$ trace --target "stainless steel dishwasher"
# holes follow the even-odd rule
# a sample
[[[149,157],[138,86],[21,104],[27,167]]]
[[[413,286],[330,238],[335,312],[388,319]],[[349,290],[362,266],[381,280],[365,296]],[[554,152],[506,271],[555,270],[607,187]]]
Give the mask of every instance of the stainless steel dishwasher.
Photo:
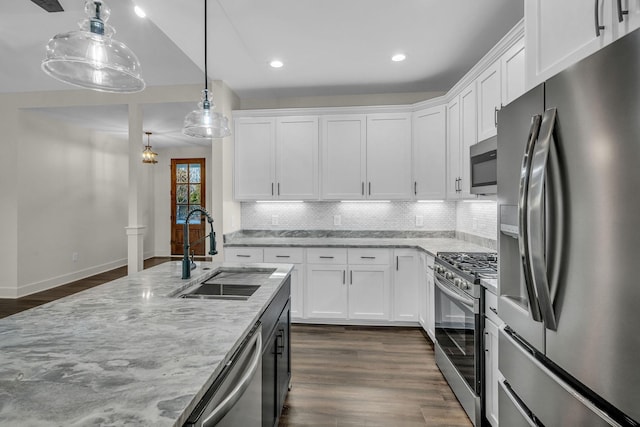
[[[262,325],[258,323],[253,329],[227,364],[221,374],[196,407],[184,426],[205,427],[217,426],[222,427],[230,426],[259,427],[262,423]]]

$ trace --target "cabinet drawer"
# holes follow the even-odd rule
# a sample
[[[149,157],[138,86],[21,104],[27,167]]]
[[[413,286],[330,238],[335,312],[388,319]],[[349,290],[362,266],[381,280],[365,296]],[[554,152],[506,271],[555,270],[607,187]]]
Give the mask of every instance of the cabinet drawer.
[[[314,264],[347,264],[347,250],[342,248],[308,248],[307,251],[307,263]]]
[[[498,326],[504,324],[497,314],[497,296],[489,291],[485,290],[485,303],[484,301],[485,316],[492,321]]]
[[[386,249],[370,248],[350,248],[348,251],[348,263],[351,265],[389,265],[390,257],[390,250]]]
[[[304,252],[303,248],[277,247],[269,247],[264,249],[264,262],[269,263],[283,263],[300,264],[304,262]]]
[[[232,262],[263,262],[263,248],[249,248],[251,247],[242,248],[236,247],[238,248],[225,248],[225,261]]]

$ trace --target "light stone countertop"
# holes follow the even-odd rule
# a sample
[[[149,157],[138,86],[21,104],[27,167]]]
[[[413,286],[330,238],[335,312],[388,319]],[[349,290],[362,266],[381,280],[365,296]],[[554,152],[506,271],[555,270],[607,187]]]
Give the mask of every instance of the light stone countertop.
[[[225,247],[269,246],[278,247],[337,247],[341,248],[354,247],[381,248],[414,248],[422,250],[434,256],[439,252],[459,252],[463,251],[470,252],[496,252],[494,250],[459,239],[447,238],[387,238],[381,237],[363,238],[341,237],[235,237],[224,243]]]
[[[167,295],[206,279],[220,266],[237,266],[241,264],[198,262],[190,280],[181,280],[181,263],[172,261],[0,320],[0,426],[181,426],[220,372],[227,361],[272,300],[286,277],[266,278],[253,296],[247,301],[233,301],[172,298]],[[284,267],[268,264],[250,264],[261,267]],[[284,270],[290,272],[292,265],[287,265]]]

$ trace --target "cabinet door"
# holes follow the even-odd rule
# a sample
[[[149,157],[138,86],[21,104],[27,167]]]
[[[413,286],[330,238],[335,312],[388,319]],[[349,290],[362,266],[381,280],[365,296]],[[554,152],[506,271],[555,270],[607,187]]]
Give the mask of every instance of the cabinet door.
[[[477,140],[481,141],[497,134],[496,112],[501,106],[501,66],[500,61],[497,61],[490,66],[478,77],[477,81],[478,113],[478,125]]]
[[[521,95],[525,92],[525,51],[524,40],[521,40],[504,53],[501,59],[502,95],[502,104],[506,105]]]
[[[394,259],[395,265],[393,285],[393,319],[397,321],[417,321],[419,309],[419,260],[417,252],[413,250],[394,250]]]
[[[366,164],[366,115],[345,115],[343,116],[326,116],[321,118],[322,185],[321,198],[325,200],[352,200],[365,198]]]
[[[419,256],[420,258],[418,280],[418,320],[424,331],[426,331],[427,319],[427,291],[426,276],[425,272],[426,268],[426,256],[423,252]]]
[[[446,198],[446,107],[442,105],[414,113],[412,120],[413,132],[413,160],[414,182],[414,196],[416,200],[442,199]]]
[[[262,427],[273,427],[277,419],[277,403],[278,399],[277,386],[277,343],[276,334],[272,333],[264,344],[264,348],[262,356]]]
[[[305,312],[308,318],[343,319],[347,319],[347,284],[346,279],[347,269],[345,265],[321,265],[307,264],[307,278],[305,284],[306,285]]]
[[[612,41],[614,37],[612,25],[612,4],[614,0],[600,0],[597,11],[600,22],[605,28],[600,31],[600,35],[596,35],[594,1],[576,0],[525,0],[525,34],[527,77],[527,88],[531,88],[547,79],[572,64],[593,53]]]
[[[390,289],[389,266],[355,266],[349,268],[349,295],[348,310],[350,319],[375,320],[390,320],[390,309]]]
[[[498,341],[499,331],[497,325],[485,317],[485,331],[484,335],[485,341],[485,396],[486,394],[485,407],[486,417],[493,427],[498,427],[498,384],[499,380],[498,371]]]
[[[434,266],[434,262],[433,257],[427,257],[427,279],[426,277],[427,284],[427,306],[426,329],[428,335],[434,343],[435,341],[435,297]]]
[[[376,114],[367,116],[367,186],[366,190],[368,199],[396,199],[407,200],[412,198],[411,165],[411,114]]]
[[[612,2],[614,8],[613,17],[614,22],[617,23],[617,31],[616,38],[619,38],[640,27],[640,2],[637,0],[621,0],[620,4],[622,11],[626,11],[627,13],[622,15],[622,22],[619,21],[618,14],[617,1]]]
[[[275,190],[275,120],[271,118],[239,118],[235,120],[234,165],[234,195],[236,200],[265,200],[274,198]]]
[[[277,149],[276,164],[276,194],[279,199],[298,200],[309,200],[318,199],[319,195],[318,176],[318,159],[319,133],[317,117],[285,117],[277,119],[276,144]]]
[[[476,88],[474,81],[460,93],[460,143],[461,147],[460,158],[460,178],[458,186],[459,190],[459,197],[466,198],[471,197],[470,188],[470,147],[478,141],[476,132],[477,128],[477,111]]]
[[[459,194],[460,166],[460,108],[459,97],[455,97],[447,106],[447,169],[447,199],[457,199]]]
[[[295,264],[291,274],[291,315],[292,319],[301,319],[304,317],[303,306],[303,300],[304,302],[303,293],[304,265],[302,264]]]

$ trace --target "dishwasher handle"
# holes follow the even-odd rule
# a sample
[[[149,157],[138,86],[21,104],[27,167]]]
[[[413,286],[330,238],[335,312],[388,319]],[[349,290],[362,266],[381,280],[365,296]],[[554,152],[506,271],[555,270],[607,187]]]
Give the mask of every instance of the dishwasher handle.
[[[202,427],[214,427],[221,419],[225,417],[242,396],[250,384],[256,372],[261,361],[262,353],[262,337],[261,328],[258,328],[255,332],[253,337],[248,345],[252,346],[255,342],[255,348],[253,357],[246,371],[238,383],[223,401],[215,408],[211,412],[202,422]]]

